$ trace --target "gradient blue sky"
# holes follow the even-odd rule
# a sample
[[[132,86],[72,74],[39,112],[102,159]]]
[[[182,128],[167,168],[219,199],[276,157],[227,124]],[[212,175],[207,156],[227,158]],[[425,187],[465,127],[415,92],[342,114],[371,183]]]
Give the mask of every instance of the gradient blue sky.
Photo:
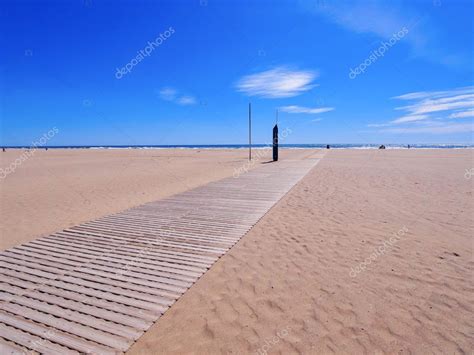
[[[35,1],[3,0],[0,5],[0,43],[2,50],[0,58],[0,145],[28,145],[55,126],[60,132],[47,143],[53,145],[214,144],[245,143],[247,138],[247,104],[253,102],[254,142],[269,143],[276,109],[280,109],[280,128],[291,128],[291,133],[283,143],[472,143],[474,95],[473,82],[473,1],[450,0],[337,2],[328,0],[302,1],[219,1],[215,0],[143,1],[101,1],[93,0]],[[116,73],[170,27],[174,32],[118,80]],[[394,44],[385,47],[384,55],[374,56],[374,52],[391,38]],[[364,73],[349,75],[365,60],[367,64]]]

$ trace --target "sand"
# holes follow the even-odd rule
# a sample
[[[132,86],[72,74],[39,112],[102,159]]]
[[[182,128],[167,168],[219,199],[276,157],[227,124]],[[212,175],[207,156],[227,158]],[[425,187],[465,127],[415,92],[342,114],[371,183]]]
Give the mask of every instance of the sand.
[[[472,179],[465,179],[465,171],[473,166],[473,150],[332,151],[288,194],[228,253],[217,262],[130,350],[128,354],[147,354],[282,353],[344,353],[348,354],[377,353],[472,353],[474,342],[473,322],[472,243],[473,219]],[[374,251],[383,245],[385,251],[370,258]],[[368,260],[364,270],[355,268],[364,260]]]
[[[330,150],[316,167],[294,188],[235,246],[223,257],[189,290],[130,349],[129,354],[208,353],[404,353],[471,353],[474,345],[473,326],[472,240],[474,209],[472,194],[474,177],[467,179],[465,172],[473,167],[473,150]],[[32,239],[36,236],[169,195],[230,175],[246,161],[242,151],[60,151],[48,150],[26,161],[16,172],[0,182],[2,248]],[[1,165],[15,154],[7,151],[2,157]],[[302,152],[283,151],[282,159]]]
[[[65,150],[50,149],[36,151],[3,179],[5,169],[13,162],[23,156],[25,150],[7,149],[6,153],[0,151],[0,197],[0,250],[32,240],[41,235],[47,234],[135,206],[169,196],[234,174],[235,169],[253,168],[256,164],[248,165],[248,154],[246,150],[192,150],[186,149],[120,150],[87,150],[83,149]],[[253,151],[259,162],[268,161],[271,153],[269,149]],[[287,151],[282,152],[283,156],[299,155],[301,151]]]

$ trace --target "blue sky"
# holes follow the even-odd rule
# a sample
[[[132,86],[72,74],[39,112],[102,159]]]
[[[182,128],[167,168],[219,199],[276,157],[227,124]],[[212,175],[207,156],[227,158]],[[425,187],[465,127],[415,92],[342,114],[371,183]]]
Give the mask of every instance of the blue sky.
[[[3,0],[0,6],[0,43],[2,50],[0,58],[0,145],[28,145],[56,126],[58,133],[49,140],[48,145],[153,144],[212,144],[245,143],[247,139],[247,105],[253,102],[253,142],[266,143],[271,140],[271,130],[278,108],[281,129],[288,128],[292,130],[284,143],[472,143],[474,95],[473,80],[473,2],[457,0],[397,1],[234,1],[201,0],[155,1],[98,1],[94,0],[34,1]]]

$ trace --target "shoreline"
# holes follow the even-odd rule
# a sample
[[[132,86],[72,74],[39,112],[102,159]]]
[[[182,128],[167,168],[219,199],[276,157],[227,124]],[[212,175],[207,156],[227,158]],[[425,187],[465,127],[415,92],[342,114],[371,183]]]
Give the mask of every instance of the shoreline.
[[[6,150],[62,150],[131,150],[135,149],[140,150],[171,150],[175,149],[190,150],[247,150],[250,146],[242,144],[242,145],[160,145],[147,145],[125,146],[118,145],[104,146],[99,145],[87,146],[0,146]],[[379,144],[329,144],[330,148],[338,150],[342,149],[349,150],[377,150],[381,145],[385,146],[387,150],[402,150],[411,149],[415,150],[422,149],[474,149],[474,144],[418,144],[410,145],[409,149],[407,144],[389,144],[381,143]],[[279,148],[283,150],[302,149],[326,149],[327,144],[280,144]],[[252,149],[272,149],[272,144],[252,144]]]

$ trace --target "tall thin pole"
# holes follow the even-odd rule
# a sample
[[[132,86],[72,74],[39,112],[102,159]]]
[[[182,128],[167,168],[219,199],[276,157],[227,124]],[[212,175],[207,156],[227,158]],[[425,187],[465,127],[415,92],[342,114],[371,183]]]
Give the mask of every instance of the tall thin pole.
[[[249,136],[249,160],[250,162],[252,158],[251,154],[252,154],[251,148],[252,150],[251,133],[251,103],[249,103]]]

